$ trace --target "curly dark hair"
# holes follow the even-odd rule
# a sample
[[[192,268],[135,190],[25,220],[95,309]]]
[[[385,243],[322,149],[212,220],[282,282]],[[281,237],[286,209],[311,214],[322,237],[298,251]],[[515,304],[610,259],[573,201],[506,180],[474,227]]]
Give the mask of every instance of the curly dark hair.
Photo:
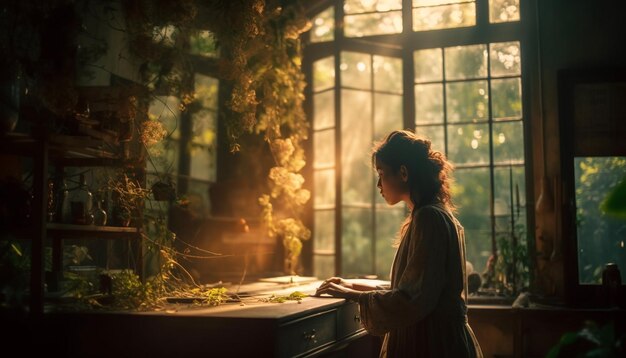
[[[372,155],[372,163],[374,167],[377,160],[389,166],[394,172],[398,172],[403,164],[407,168],[411,199],[414,205],[414,210],[429,204],[440,203],[450,210],[455,210],[451,198],[450,188],[452,180],[451,175],[453,167],[446,157],[444,153],[431,148],[431,141],[425,138],[418,137],[415,133],[407,130],[396,130],[388,134],[386,138],[374,145]]]

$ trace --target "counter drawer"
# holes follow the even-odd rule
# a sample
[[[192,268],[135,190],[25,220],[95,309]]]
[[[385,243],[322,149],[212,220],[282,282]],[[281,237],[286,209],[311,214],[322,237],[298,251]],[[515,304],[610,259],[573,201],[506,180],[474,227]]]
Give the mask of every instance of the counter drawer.
[[[324,345],[334,342],[336,338],[336,310],[331,310],[307,317],[291,322],[285,324],[279,328],[277,340],[277,357],[292,357],[301,355],[314,350]]]
[[[340,306],[337,311],[337,339],[341,339],[345,337],[356,333],[364,329],[361,323],[360,314],[358,304],[354,302],[349,302],[344,305]]]

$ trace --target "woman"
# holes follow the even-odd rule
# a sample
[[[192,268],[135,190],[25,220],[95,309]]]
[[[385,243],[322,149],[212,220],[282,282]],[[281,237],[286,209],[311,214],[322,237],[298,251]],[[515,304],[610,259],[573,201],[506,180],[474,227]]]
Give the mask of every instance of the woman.
[[[450,174],[452,167],[443,154],[432,149],[429,140],[418,138],[410,131],[394,131],[374,147],[372,161],[379,176],[377,186],[388,205],[394,205],[401,201],[407,204],[410,214],[402,226],[391,273],[391,284],[388,290],[361,284],[357,285],[338,277],[328,278],[317,288],[316,295],[326,294],[358,301],[362,322],[369,334],[384,335],[380,357],[482,357],[481,349],[467,321],[466,308],[467,283],[465,273],[465,248],[463,228],[454,216],[450,193]]]

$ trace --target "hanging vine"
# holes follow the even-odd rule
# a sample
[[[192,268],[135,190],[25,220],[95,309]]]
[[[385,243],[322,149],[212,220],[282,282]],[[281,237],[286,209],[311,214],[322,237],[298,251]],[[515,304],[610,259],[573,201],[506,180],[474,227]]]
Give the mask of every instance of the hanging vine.
[[[303,109],[305,80],[301,70],[301,49],[300,34],[308,30],[310,25],[302,10],[293,5],[283,7],[275,1],[222,0],[213,2],[209,10],[211,14],[210,29],[214,34],[222,53],[220,72],[225,79],[232,82],[232,91],[228,104],[231,114],[227,118],[226,128],[232,151],[239,151],[238,139],[244,132],[252,132],[263,135],[273,156],[275,165],[269,171],[270,193],[260,196],[259,203],[263,209],[263,219],[270,237],[280,237],[285,249],[286,273],[295,274],[297,269],[297,260],[302,248],[302,241],[310,239],[310,230],[305,226],[300,218],[302,207],[310,199],[310,192],[303,188],[304,179],[300,172],[306,163],[302,143],[308,138],[308,125]],[[275,204],[279,204],[285,213],[276,215]]]
[[[301,70],[301,50],[300,35],[309,28],[310,24],[303,11],[293,3],[282,4],[276,0],[217,0],[206,3],[190,0],[174,3],[158,0],[135,0],[128,3],[125,8],[130,37],[129,49],[143,61],[141,69],[142,78],[149,91],[164,87],[182,100],[181,109],[185,109],[193,100],[193,69],[189,60],[189,42],[180,39],[188,39],[200,26],[210,31],[220,52],[218,63],[218,76],[231,89],[226,102],[227,109],[222,118],[231,152],[241,150],[240,137],[247,132],[262,135],[272,154],[275,163],[268,173],[269,192],[258,199],[262,209],[262,217],[270,237],[281,239],[284,247],[287,273],[295,274],[303,240],[310,239],[310,231],[300,219],[302,209],[310,197],[309,191],[303,188],[304,179],[300,172],[306,163],[302,143],[308,138],[308,126],[303,108],[305,80]]]

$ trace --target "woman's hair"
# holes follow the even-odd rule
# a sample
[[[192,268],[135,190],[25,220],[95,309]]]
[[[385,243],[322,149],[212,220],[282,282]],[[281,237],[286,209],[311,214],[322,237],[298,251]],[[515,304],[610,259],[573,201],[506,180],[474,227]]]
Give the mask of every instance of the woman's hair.
[[[410,192],[410,197],[414,205],[414,210],[426,205],[436,203],[441,203],[450,211],[455,210],[451,200],[450,185],[452,180],[451,175],[453,168],[443,153],[432,149],[430,140],[416,136],[413,132],[406,130],[396,130],[387,135],[385,139],[374,145],[372,155],[372,163],[375,168],[376,160],[388,166],[397,174],[402,164],[406,167],[408,174],[408,181]]]

